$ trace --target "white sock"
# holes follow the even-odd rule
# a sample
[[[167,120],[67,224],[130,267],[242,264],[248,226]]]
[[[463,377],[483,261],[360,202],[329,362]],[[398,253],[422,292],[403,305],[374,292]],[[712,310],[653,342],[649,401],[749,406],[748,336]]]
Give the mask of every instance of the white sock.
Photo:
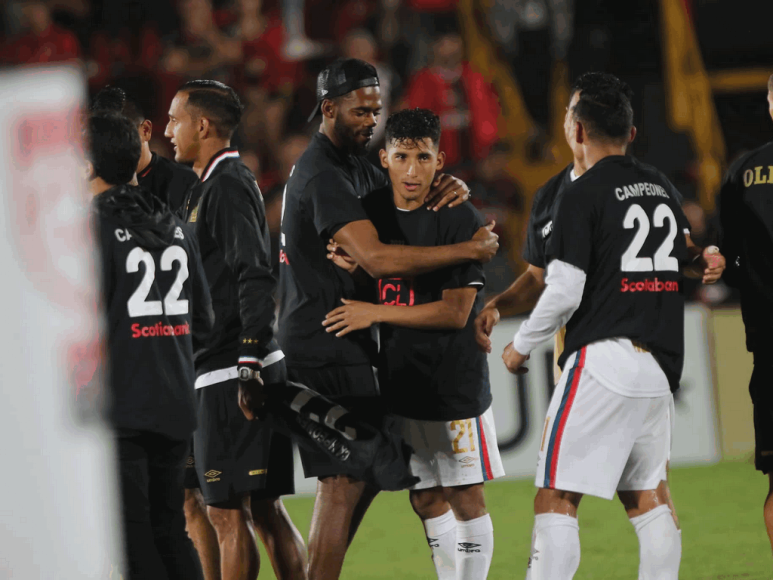
[[[456,580],[483,580],[487,577],[493,554],[494,541],[493,526],[489,513],[481,517],[468,521],[457,521],[456,570]]]
[[[640,516],[630,519],[639,539],[640,547],[640,557],[639,580],[677,580],[681,558],[681,533],[676,527],[670,510],[667,505],[662,505]]]
[[[456,558],[455,551],[457,522],[452,510],[450,510],[441,516],[423,521],[428,543],[432,553],[432,558],[436,571],[439,580],[456,580]]]
[[[531,553],[526,579],[531,580],[571,580],[579,567],[580,557],[579,524],[576,518],[566,515],[549,513],[536,515],[532,541]]]

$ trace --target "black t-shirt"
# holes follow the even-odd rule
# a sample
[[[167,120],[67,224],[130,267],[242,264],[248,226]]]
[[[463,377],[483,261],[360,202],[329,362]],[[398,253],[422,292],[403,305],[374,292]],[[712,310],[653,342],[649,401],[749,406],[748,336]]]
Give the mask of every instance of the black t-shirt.
[[[729,283],[739,287],[741,296],[741,308],[746,330],[747,349],[752,352],[768,352],[773,345],[773,239],[773,153],[773,141],[738,159],[728,170],[722,186],[719,202],[719,212],[722,232],[720,246],[727,263],[727,270],[724,277]]]
[[[110,390],[109,414],[113,428],[119,429],[156,432],[178,440],[188,439],[196,426],[196,416],[193,385],[195,379],[193,358],[194,340],[207,335],[213,320],[210,296],[195,236],[184,230],[182,222],[171,215],[167,207],[155,199],[151,199],[150,210],[146,204],[147,192],[127,186],[110,189],[95,200],[97,230],[102,261],[102,302],[106,312],[108,365]],[[113,195],[113,203],[105,203]]]
[[[690,229],[681,207],[681,196],[661,172],[630,157],[611,156],[603,159],[566,188],[556,208],[548,249],[548,259],[558,259],[583,270],[587,276],[581,304],[567,324],[566,347],[558,362],[562,368],[568,356],[589,343],[610,338],[628,338],[646,345],[663,369],[673,390],[677,389],[683,366],[684,300],[681,269],[688,259],[684,232]]]
[[[199,180],[195,172],[190,168],[153,153],[150,164],[137,175],[139,185],[153,193],[156,197],[168,205],[174,214],[181,218],[184,201],[189,191]]]
[[[474,321],[483,306],[482,290],[485,280],[482,265],[475,261],[409,278],[391,278],[378,280],[379,303],[387,305],[413,306],[442,300],[444,290],[476,285],[479,290],[465,328],[460,330],[432,330],[416,329],[380,324],[379,382],[382,394],[392,412],[414,419],[444,421],[472,418],[481,414],[489,407],[492,401],[486,355],[477,348],[474,335]],[[364,201],[363,206],[378,232],[381,243],[410,245],[427,247],[467,242],[484,223],[482,215],[468,202],[457,207],[429,213],[423,206],[410,212],[395,208],[391,186],[370,194]]]
[[[567,186],[571,185],[571,171],[574,164],[570,164],[539,189],[534,196],[527,230],[526,241],[523,253],[524,260],[534,266],[544,269],[547,265],[546,250],[549,238],[552,231],[554,210]]]
[[[357,298],[357,289],[351,277],[327,259],[327,241],[347,223],[368,219],[359,198],[388,184],[387,177],[367,160],[338,150],[325,135],[316,133],[307,149],[293,168],[284,193],[280,242],[279,326],[278,339],[290,367],[320,367],[328,365],[349,365],[372,364],[376,344],[369,330],[353,332],[340,339],[326,332],[322,324],[326,314],[341,304],[340,298]]]

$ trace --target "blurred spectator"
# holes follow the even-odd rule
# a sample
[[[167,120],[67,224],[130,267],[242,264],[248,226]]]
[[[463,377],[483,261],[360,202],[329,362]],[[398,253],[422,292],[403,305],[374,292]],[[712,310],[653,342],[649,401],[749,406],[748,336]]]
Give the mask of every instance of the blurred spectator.
[[[9,64],[34,64],[69,61],[77,62],[81,55],[80,47],[76,35],[54,24],[52,18],[50,9],[45,1],[29,0],[21,4],[22,24],[25,31],[22,35],[11,41],[3,50],[3,61]]]
[[[285,138],[280,145],[278,154],[279,168],[279,180],[264,196],[267,220],[271,237],[271,248],[274,274],[278,276],[279,260],[279,239],[282,214],[283,194],[284,188],[293,167],[310,143],[310,137],[300,134],[294,134]]]
[[[380,118],[374,132],[371,149],[377,151],[383,141],[386,119],[392,111],[395,96],[399,93],[400,81],[395,72],[389,64],[382,62],[378,59],[378,48],[375,37],[368,31],[364,29],[355,29],[348,33],[341,43],[341,56],[345,58],[355,58],[367,62],[375,67],[379,78],[381,96],[383,108]]]
[[[232,67],[242,60],[241,42],[237,39],[230,38],[218,28],[210,0],[180,0],[178,10],[181,21],[181,27],[177,41],[167,52],[164,57],[164,66],[167,71],[191,78],[207,78],[231,83]]]
[[[282,56],[289,61],[298,61],[321,57],[328,52],[329,48],[325,44],[309,39],[306,35],[304,14],[305,0],[281,0],[283,21],[287,36],[282,47]]]
[[[490,84],[463,59],[464,44],[458,32],[447,32],[434,40],[432,66],[419,71],[409,82],[404,105],[409,108],[428,108],[440,116],[442,132],[440,147],[446,154],[446,168],[464,180],[470,180],[474,163],[486,157],[498,138],[498,123],[500,112],[498,98]]]
[[[548,152],[550,112],[550,86],[553,61],[565,59],[572,34],[573,0],[493,0],[488,11],[489,27],[493,37],[509,62],[520,87],[526,107],[536,126],[535,133],[530,136],[529,156],[533,159],[544,157]]]
[[[500,250],[491,262],[484,265],[484,271],[486,275],[486,291],[488,296],[504,291],[517,277],[511,261],[513,255],[520,256],[522,245],[518,236],[524,216],[524,199],[518,187],[506,170],[510,153],[508,148],[503,145],[496,145],[490,153],[476,164],[474,180],[469,184],[472,195],[471,202],[483,215],[486,222],[494,220],[498,223],[494,231],[500,236]]]
[[[405,22],[402,42],[403,46],[394,53],[395,58],[401,60],[401,52],[407,60],[395,64],[400,74],[407,75],[431,64],[432,54],[432,42],[437,36],[458,28],[457,8],[458,0],[406,0],[401,20]],[[393,0],[398,4],[400,0]]]

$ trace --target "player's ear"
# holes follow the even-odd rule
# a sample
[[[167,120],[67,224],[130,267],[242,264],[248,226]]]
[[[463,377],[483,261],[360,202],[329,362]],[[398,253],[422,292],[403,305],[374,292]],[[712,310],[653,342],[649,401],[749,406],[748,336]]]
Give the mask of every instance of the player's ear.
[[[637,130],[635,126],[632,125],[630,133],[630,137],[629,142],[633,142],[637,134]]]
[[[336,110],[336,104],[331,100],[326,99],[322,101],[321,108],[321,112],[323,116],[330,119],[334,118]]]
[[[209,121],[206,117],[200,116],[197,121],[199,137],[204,138],[208,137],[212,135],[213,128]]]
[[[582,144],[586,141],[587,137],[584,128],[583,124],[579,121],[575,121],[575,132],[574,139],[577,144]]]
[[[381,166],[384,168],[388,168],[388,154],[386,150],[387,149],[382,148],[379,152],[379,157],[381,162]]]
[[[139,129],[140,137],[143,142],[149,142],[152,136],[152,130],[153,126],[151,120],[146,119],[140,124]]]
[[[444,167],[445,161],[445,154],[443,151],[439,151],[437,155],[437,159],[435,171],[438,172]]]
[[[90,181],[96,177],[93,163],[87,159],[83,167],[83,176],[85,180]]]

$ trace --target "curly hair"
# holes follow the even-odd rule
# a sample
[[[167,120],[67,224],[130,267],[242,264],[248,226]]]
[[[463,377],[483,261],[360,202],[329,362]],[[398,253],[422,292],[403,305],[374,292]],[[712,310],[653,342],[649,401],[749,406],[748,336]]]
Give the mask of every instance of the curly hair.
[[[439,117],[430,110],[417,108],[402,110],[389,116],[386,123],[385,130],[386,142],[414,143],[426,138],[430,138],[435,146],[439,144],[441,129]]]

